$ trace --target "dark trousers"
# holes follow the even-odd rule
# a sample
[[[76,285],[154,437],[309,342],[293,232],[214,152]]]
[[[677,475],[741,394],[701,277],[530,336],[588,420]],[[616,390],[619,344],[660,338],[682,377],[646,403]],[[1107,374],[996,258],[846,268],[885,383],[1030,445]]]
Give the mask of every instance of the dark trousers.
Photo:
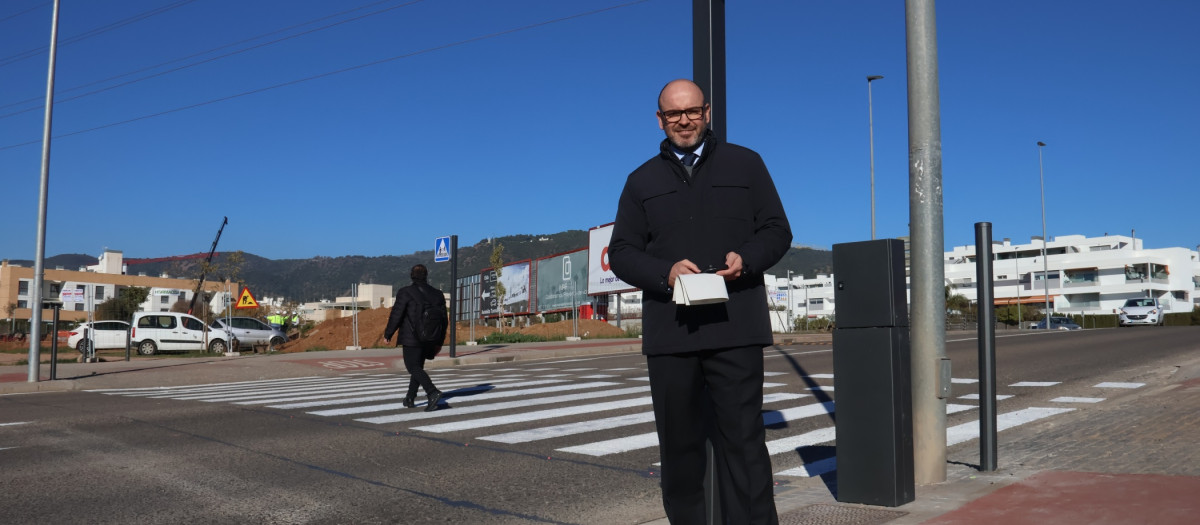
[[[678,354],[646,356],[662,464],[662,489],[664,506],[668,518],[673,525],[706,524],[703,485],[706,468],[705,437],[711,439],[717,459],[717,476],[725,524],[778,524],[773,495],[773,478],[761,412],[763,395],[763,347],[753,346]],[[706,412],[711,415],[712,423],[706,425]]]
[[[403,346],[402,349],[405,367],[411,377],[407,393],[407,398],[415,398],[417,394],[419,385],[428,396],[437,391],[437,390],[429,376],[424,370],[425,361],[423,349],[418,346]]]

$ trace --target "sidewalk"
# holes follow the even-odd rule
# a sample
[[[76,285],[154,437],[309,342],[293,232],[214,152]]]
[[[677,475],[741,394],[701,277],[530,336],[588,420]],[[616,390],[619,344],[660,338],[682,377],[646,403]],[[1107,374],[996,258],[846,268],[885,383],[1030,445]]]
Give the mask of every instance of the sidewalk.
[[[1195,524],[1200,506],[1200,447],[1196,446],[1200,417],[1200,360],[1199,356],[1178,366],[1146,372],[1145,387],[1108,399],[1104,404],[1005,431],[999,442],[997,472],[978,472],[978,448],[967,445],[950,449],[946,482],[917,487],[916,500],[897,508],[890,508],[838,503],[834,496],[836,473],[819,478],[777,480],[776,501],[781,524],[991,524]],[[402,359],[395,348],[183,359],[151,357],[108,362],[58,364],[58,381],[27,382],[28,366],[0,366],[0,395],[28,392],[183,385],[339,374],[356,369],[403,369]],[[457,347],[452,359],[447,349],[427,367],[440,368],[482,363],[640,352],[640,342],[635,339],[598,340]],[[777,337],[778,344],[829,344],[829,333]],[[42,377],[48,379],[49,365],[41,365]],[[656,525],[666,524],[665,518],[649,522]]]

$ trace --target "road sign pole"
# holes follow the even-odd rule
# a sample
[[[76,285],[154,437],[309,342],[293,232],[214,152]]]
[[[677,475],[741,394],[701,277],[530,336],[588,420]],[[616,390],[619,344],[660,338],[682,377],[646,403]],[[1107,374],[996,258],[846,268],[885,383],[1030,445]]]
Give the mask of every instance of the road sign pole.
[[[451,358],[456,357],[456,340],[457,308],[459,296],[457,277],[457,235],[450,235],[450,248],[451,264],[450,271],[451,293],[450,310],[449,343],[450,347],[449,354]]]

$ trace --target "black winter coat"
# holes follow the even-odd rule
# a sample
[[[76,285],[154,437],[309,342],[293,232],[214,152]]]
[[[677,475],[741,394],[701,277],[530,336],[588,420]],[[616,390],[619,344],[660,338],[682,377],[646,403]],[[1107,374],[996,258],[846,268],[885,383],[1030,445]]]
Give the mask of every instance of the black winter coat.
[[[773,344],[763,273],[779,261],[789,248],[792,236],[786,214],[769,173],[760,156],[750,149],[715,140],[710,133],[690,179],[665,139],[659,153],[629,175],[620,198],[607,258],[615,275],[627,283],[643,290],[643,354],[651,355],[745,346]],[[744,268],[742,277],[726,283],[730,300],[719,304],[696,306],[676,306],[672,301],[672,289],[667,285],[670,268],[677,262],[687,258],[702,269],[724,269],[726,253],[733,251],[741,256]]]
[[[385,331],[384,336],[386,340],[390,340],[393,334],[398,333],[397,346],[403,346],[424,347],[416,337],[414,322],[420,315],[420,304],[415,296],[423,295],[433,300],[436,296],[436,300],[444,301],[444,293],[423,281],[414,281],[412,285],[401,288],[397,292],[395,302],[391,309]]]

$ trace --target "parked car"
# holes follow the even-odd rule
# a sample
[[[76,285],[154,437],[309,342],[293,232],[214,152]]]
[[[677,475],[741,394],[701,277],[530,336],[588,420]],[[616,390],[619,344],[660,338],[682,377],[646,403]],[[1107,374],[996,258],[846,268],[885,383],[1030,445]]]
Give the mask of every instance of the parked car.
[[[67,342],[68,346],[76,349],[83,354],[88,354],[90,346],[94,343],[96,349],[122,349],[126,347],[127,339],[127,334],[130,324],[122,321],[106,321],[86,322],[71,330]],[[85,329],[88,333],[88,337],[84,339]]]
[[[173,312],[136,312],[134,316],[131,337],[134,346],[140,355],[152,355],[159,351],[201,351],[205,349],[219,353],[227,351],[231,335],[223,329],[210,329],[199,319],[188,314]]]
[[[1156,298],[1140,298],[1136,299],[1128,299],[1119,311],[1119,326],[1124,327],[1131,326],[1137,324],[1142,324],[1156,326],[1161,326],[1164,320],[1163,309]]]
[[[288,338],[281,330],[252,317],[232,317],[230,318],[217,318],[209,325],[212,329],[231,332],[240,345],[276,347],[283,344]]]
[[[1082,327],[1065,317],[1050,317],[1050,328],[1056,330],[1080,330]],[[1046,320],[1044,319],[1035,324],[1033,328],[1036,329],[1046,329]]]

